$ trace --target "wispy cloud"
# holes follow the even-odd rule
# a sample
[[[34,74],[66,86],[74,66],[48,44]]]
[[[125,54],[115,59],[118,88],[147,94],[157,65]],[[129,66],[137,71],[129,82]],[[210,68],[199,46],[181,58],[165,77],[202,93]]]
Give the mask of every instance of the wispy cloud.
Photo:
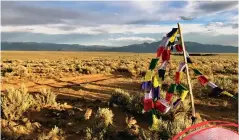
[[[182,24],[184,34],[194,35],[200,38],[204,38],[197,35],[207,36],[205,42],[210,41],[210,37],[238,36],[238,20],[238,13],[237,9],[238,5],[238,1],[200,1],[185,1],[181,2],[165,1],[140,1],[118,2],[45,2],[4,2],[1,3],[1,13],[2,17],[1,22],[3,36],[1,37],[6,40],[5,34],[9,35],[12,34],[11,40],[16,40],[20,39],[25,40],[31,40],[31,36],[24,37],[20,34],[30,34],[35,36],[34,40],[41,40],[50,41],[48,40],[59,42],[63,40],[55,36],[75,36],[79,35],[89,42],[94,37],[95,42],[102,42],[102,36],[105,36],[103,43],[110,43],[119,40],[118,44],[133,43],[140,40],[151,41],[156,38],[153,35],[165,34],[171,30],[171,28],[176,27],[176,23],[179,22]],[[121,35],[117,37],[107,37],[110,36],[114,36],[116,33]],[[81,44],[80,39],[72,40],[78,42]],[[232,42],[230,43],[234,44],[237,42]]]

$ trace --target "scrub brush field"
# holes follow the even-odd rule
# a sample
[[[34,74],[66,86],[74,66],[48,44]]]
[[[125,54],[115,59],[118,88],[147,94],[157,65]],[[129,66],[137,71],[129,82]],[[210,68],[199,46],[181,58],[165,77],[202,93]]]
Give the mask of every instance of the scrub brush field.
[[[141,83],[151,60],[157,54],[143,53],[89,52],[34,52],[2,51],[1,68],[1,134],[3,139],[37,139],[41,140],[48,139],[58,140],[67,139],[87,139],[91,140],[106,139],[169,139],[186,128],[191,125],[191,111],[189,94],[183,103],[176,109],[172,109],[168,114],[158,114],[157,118],[153,117],[149,112],[142,112],[144,93],[141,89]],[[223,120],[237,123],[237,112],[238,108],[237,101],[227,96],[211,97],[211,88],[207,86],[202,86],[198,81],[192,70],[189,69],[195,102],[196,113],[198,122],[205,120]],[[234,95],[238,95],[238,56],[235,54],[221,54],[205,55],[201,54],[201,56],[191,54],[191,58],[198,68],[205,76],[223,89]],[[183,56],[173,54],[166,70],[165,79],[162,84],[162,89],[161,96],[165,96],[166,90],[170,84],[174,82],[174,77],[180,62],[183,61]],[[187,85],[186,74],[184,73],[181,81],[183,85]]]

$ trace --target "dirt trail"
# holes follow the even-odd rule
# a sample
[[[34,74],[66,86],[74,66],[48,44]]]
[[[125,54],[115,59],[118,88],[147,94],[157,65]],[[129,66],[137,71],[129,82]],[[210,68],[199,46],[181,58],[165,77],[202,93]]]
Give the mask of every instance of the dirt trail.
[[[12,86],[16,88],[21,86],[23,82],[30,92],[39,92],[43,88],[51,88],[54,93],[58,94],[60,99],[66,101],[78,98],[83,98],[89,100],[96,100],[107,101],[110,97],[110,93],[112,93],[115,88],[120,88],[127,91],[132,94],[139,94],[140,88],[140,83],[137,79],[133,79],[124,75],[110,75],[97,74],[93,75],[85,75],[74,77],[66,77],[58,79],[48,79],[40,81],[20,80],[16,80],[9,82],[3,82],[1,85],[1,91],[5,91],[8,87]],[[202,117],[209,120],[213,119],[224,120],[235,122],[237,122],[237,115],[235,109],[219,107],[212,106],[203,104],[198,99],[194,99],[196,100],[196,111],[200,113]]]

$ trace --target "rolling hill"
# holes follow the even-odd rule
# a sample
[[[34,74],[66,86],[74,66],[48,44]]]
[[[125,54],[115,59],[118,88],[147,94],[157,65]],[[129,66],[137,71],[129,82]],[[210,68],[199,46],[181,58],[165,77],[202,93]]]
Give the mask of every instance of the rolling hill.
[[[72,44],[62,44],[46,43],[26,42],[1,42],[1,50],[12,51],[96,51],[117,52],[126,52],[147,53],[155,53],[158,48],[160,41],[158,42],[148,43],[136,44],[120,47],[114,47],[104,46],[94,45],[88,46],[84,45]],[[194,42],[185,42],[185,45],[188,52],[195,53],[238,53],[238,47],[230,46],[218,45],[202,44]]]

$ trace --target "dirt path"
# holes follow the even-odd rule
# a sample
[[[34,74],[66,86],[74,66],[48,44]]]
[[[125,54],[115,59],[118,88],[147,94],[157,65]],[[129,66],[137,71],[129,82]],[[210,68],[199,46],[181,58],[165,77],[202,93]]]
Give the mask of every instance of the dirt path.
[[[110,98],[110,94],[114,91],[115,88],[120,88],[127,91],[132,94],[139,94],[140,88],[140,83],[137,79],[133,79],[124,75],[110,75],[97,74],[93,75],[85,75],[74,77],[66,77],[58,79],[48,79],[39,81],[21,80],[16,80],[9,82],[3,82],[1,86],[2,87],[1,91],[5,91],[8,87],[12,86],[16,88],[21,86],[23,82],[30,92],[39,92],[43,88],[51,88],[54,93],[58,94],[60,99],[66,101],[70,100],[74,98],[82,98],[95,101],[96,100],[106,101]],[[196,99],[196,111],[200,113],[202,117],[209,120],[213,119],[224,120],[228,121],[237,122],[237,110],[230,108],[213,106],[202,104],[200,100]]]

